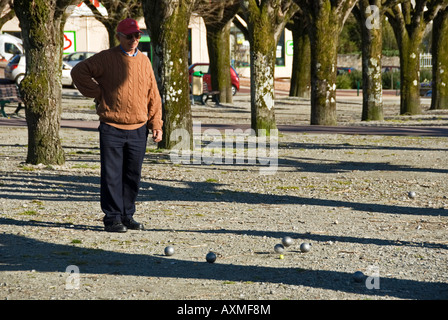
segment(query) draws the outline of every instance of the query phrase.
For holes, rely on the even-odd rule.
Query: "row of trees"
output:
[[[401,114],[415,114],[420,112],[419,77],[419,47],[426,25],[432,21],[436,27],[433,33],[434,75],[433,108],[446,107],[447,59],[447,12],[448,0],[153,0],[101,1],[108,11],[108,17],[102,17],[87,0],[85,2],[107,28],[111,46],[116,44],[113,36],[118,22],[123,18],[143,16],[152,40],[153,50],[153,65],[162,98],[165,136],[159,147],[170,149],[181,139],[186,142],[187,137],[170,136],[177,129],[183,129],[192,140],[192,116],[189,96],[188,69],[188,25],[192,14],[197,13],[203,17],[207,28],[207,36],[213,85],[222,92],[221,101],[231,101],[232,97],[228,72],[219,72],[227,69],[230,62],[229,36],[231,22],[235,23],[249,39],[251,52],[251,126],[257,133],[259,129],[271,130],[276,128],[274,94],[275,51],[279,36],[286,26],[292,30],[294,39],[294,62],[291,86],[295,95],[306,95],[311,86],[311,125],[336,125],[336,66],[338,37],[348,16],[353,13],[362,27],[363,55],[363,120],[382,120],[381,53],[381,23],[383,16],[387,16],[394,30],[400,51],[401,77]],[[59,137],[61,109],[61,71],[63,28],[70,11],[80,0],[14,0],[14,8],[22,30],[27,61],[27,75],[21,85],[22,96],[27,106],[26,113],[29,134],[27,163],[61,163],[65,161]]]

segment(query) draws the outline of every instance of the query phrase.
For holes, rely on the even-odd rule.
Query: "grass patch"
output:
[[[82,164],[75,164],[70,168],[75,169],[98,169],[101,167],[98,165]]]
[[[298,190],[301,188],[297,186],[277,186],[276,189],[281,190]]]
[[[38,214],[36,210],[26,210],[18,214],[21,215],[33,216]]]
[[[26,171],[34,171],[37,170],[33,167],[29,166],[23,166],[21,169],[21,170]]]

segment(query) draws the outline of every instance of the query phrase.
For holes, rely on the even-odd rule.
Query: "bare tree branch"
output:
[[[9,9],[4,15],[0,17],[0,30],[4,24],[8,21],[12,19],[15,15],[13,0],[1,0],[0,3],[0,12],[3,13],[7,10],[8,6],[9,8]]]

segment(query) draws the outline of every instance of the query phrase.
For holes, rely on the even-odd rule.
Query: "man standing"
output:
[[[105,215],[103,221],[107,232],[125,232],[129,229],[142,230],[144,226],[132,219],[136,209],[135,204],[139,190],[142,165],[146,149],[148,133],[151,129],[154,142],[160,142],[162,138],[162,111],[161,100],[152,67],[148,57],[139,51],[137,47],[142,32],[134,19],[127,18],[119,23],[116,36],[120,43],[117,47],[102,51],[76,65],[71,72],[73,80],[78,89],[84,96],[95,98],[100,122],[99,131],[100,135],[101,181],[101,208]]]

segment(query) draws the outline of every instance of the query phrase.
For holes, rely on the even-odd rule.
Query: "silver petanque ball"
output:
[[[307,243],[302,243],[300,246],[300,251],[303,252],[309,252],[311,249],[311,244]]]
[[[353,275],[353,280],[358,283],[364,282],[362,281],[365,279],[365,275],[360,271],[356,271]]]
[[[277,253],[283,253],[284,251],[284,246],[281,244],[276,244],[274,247],[274,251]]]
[[[167,246],[166,248],[165,246],[164,252],[166,256],[171,256],[173,255],[175,251],[173,246]]]
[[[206,256],[206,261],[209,263],[213,263],[215,262],[217,257],[215,253],[213,252],[209,252]]]
[[[291,237],[287,236],[286,236],[282,238],[282,243],[284,247],[288,247],[292,245],[293,243],[293,239]]]
[[[409,193],[408,191],[408,197],[412,199],[414,199],[416,197],[416,193],[414,191],[410,191]]]

